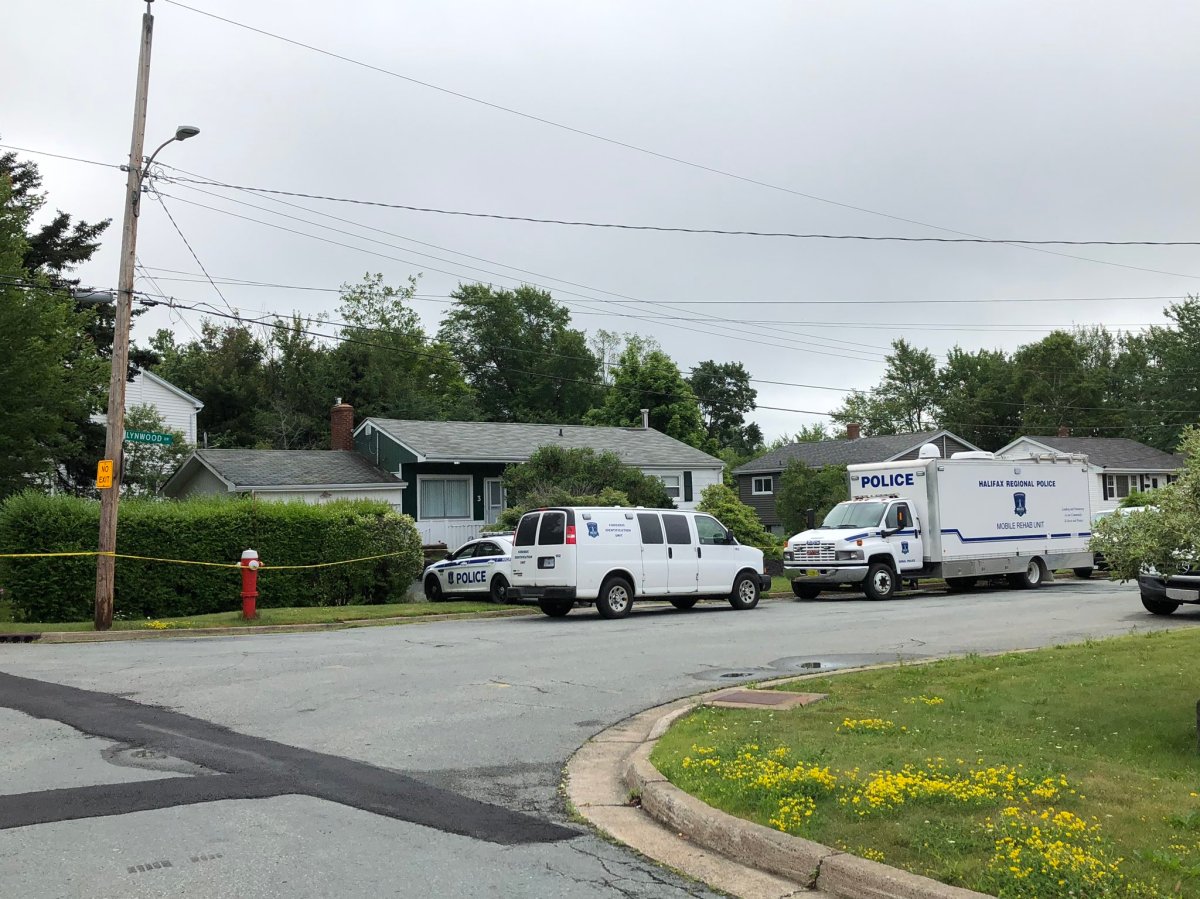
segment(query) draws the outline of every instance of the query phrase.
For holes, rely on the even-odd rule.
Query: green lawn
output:
[[[1197,750],[1196,715],[1200,674],[1193,660],[1200,649],[1200,631],[1189,629],[988,658],[979,657],[795,682],[781,689],[831,694],[827,700],[794,711],[700,709],[674,726],[655,749],[654,762],[674,783],[728,812],[962,886],[1012,897],[1103,896],[1200,896],[1200,754]]]
[[[259,609],[259,617],[249,621],[242,619],[240,610],[202,615],[160,619],[165,628],[151,627],[149,620],[113,620],[113,630],[184,629],[222,627],[234,628],[248,626],[335,623],[446,614],[472,613],[521,608],[517,606],[495,604],[488,602],[450,602],[432,603],[418,602],[369,605],[354,605],[323,607],[292,607]],[[17,633],[56,631],[92,631],[92,622],[29,623],[12,621],[12,610],[8,603],[0,601],[0,632]]]

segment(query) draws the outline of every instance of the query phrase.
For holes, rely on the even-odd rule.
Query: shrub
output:
[[[766,558],[779,559],[783,557],[780,541],[765,529],[755,511],[740,500],[734,490],[723,484],[713,484],[703,491],[697,510],[714,516],[731,531],[740,543],[762,549]]]
[[[622,462],[616,454],[609,452],[597,453],[589,449],[568,449],[552,445],[536,449],[527,462],[507,468],[503,477],[509,500],[516,506],[535,508],[547,505],[579,505],[584,503],[565,503],[555,497],[598,497],[606,488],[625,494],[626,504],[651,508],[674,508],[674,503],[660,480]]]
[[[233,564],[247,547],[257,550],[266,567],[258,578],[260,607],[332,605],[402,601],[422,566],[420,539],[413,521],[382,503],[362,501],[324,504],[262,502],[252,499],[207,498],[173,502],[129,498],[121,503],[117,553],[150,557]],[[239,607],[240,576],[230,568],[117,559],[114,610],[124,617],[169,617],[225,611]],[[99,524],[99,502],[66,496],[50,497],[27,491],[0,503],[0,553],[95,551]],[[27,621],[88,620],[93,612],[95,559],[89,558],[0,559],[0,584],[5,587],[17,617]],[[303,565],[360,558],[393,553],[386,559],[314,569],[270,570],[272,565]]]

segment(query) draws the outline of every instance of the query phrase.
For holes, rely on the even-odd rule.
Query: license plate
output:
[[[804,574],[808,577],[815,577],[819,576],[820,572],[815,569],[807,569]]]

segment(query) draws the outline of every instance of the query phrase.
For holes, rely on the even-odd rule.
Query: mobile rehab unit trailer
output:
[[[952,591],[970,589],[979,578],[1006,574],[1014,587],[1039,587],[1053,570],[1064,567],[1091,574],[1089,485],[1086,460],[1083,456],[1043,455],[1020,459],[998,459],[989,453],[956,453],[949,459],[941,458],[936,446],[926,445],[917,460],[848,466],[850,500],[833,507],[821,526],[791,537],[785,550],[785,568],[798,598],[813,599],[822,591],[849,584],[873,599],[890,598],[901,581],[943,577]]]

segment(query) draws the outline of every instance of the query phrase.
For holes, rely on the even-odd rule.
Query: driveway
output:
[[[1200,612],[1186,607],[1170,619],[1147,615],[1129,585],[1067,580],[1038,590],[916,595],[878,604],[859,599],[765,602],[750,613],[706,603],[689,612],[647,607],[620,621],[601,621],[594,611],[577,610],[564,620],[538,617],[432,623],[308,634],[59,645],[0,644],[0,879],[6,895],[33,897],[619,896],[648,897],[708,896],[710,892],[598,838],[568,817],[558,791],[563,763],[590,735],[640,709],[713,687],[822,665],[1039,646],[1142,630],[1193,626]]]

